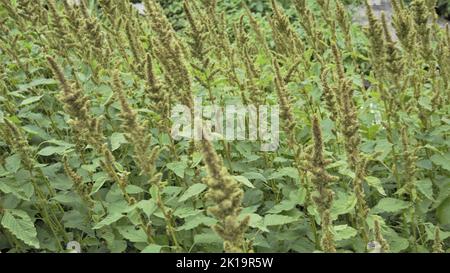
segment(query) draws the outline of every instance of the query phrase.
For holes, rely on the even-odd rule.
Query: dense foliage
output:
[[[84,252],[419,252],[449,252],[450,222],[450,154],[449,150],[450,30],[437,25],[434,1],[414,0],[408,5],[401,0],[393,0],[394,14],[391,27],[385,16],[377,18],[365,1],[369,24],[365,29],[352,22],[344,3],[339,0],[318,0],[250,1],[247,6],[238,1],[194,0],[169,2],[162,8],[156,0],[145,0],[146,14],[141,16],[126,0],[81,0],[79,5],[63,1],[0,0],[0,235],[0,251],[5,252],[63,252],[78,242]],[[227,104],[280,105],[280,148],[273,152],[260,152],[261,141],[208,141],[175,140],[171,136],[170,108],[177,103],[192,106],[196,96],[201,96],[205,104]]]

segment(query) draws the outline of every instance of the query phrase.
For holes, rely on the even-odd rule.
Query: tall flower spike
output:
[[[134,109],[130,106],[124,93],[122,83],[118,71],[115,71],[113,75],[113,89],[119,99],[121,106],[121,112],[120,116],[123,120],[122,127],[125,132],[125,135],[128,141],[133,144],[135,157],[136,161],[143,172],[149,176],[153,176],[155,160],[159,152],[159,148],[155,147],[151,152],[149,151],[151,140],[151,133],[146,128],[146,123],[139,122],[137,115]]]
[[[321,219],[322,234],[321,245],[324,252],[336,252],[333,227],[330,212],[332,205],[334,193],[330,188],[330,184],[338,178],[332,176],[327,172],[326,167],[330,162],[324,158],[323,151],[323,143],[322,134],[319,121],[316,115],[314,116],[312,122],[312,134],[314,142],[313,154],[310,161],[310,171],[313,176],[312,181],[316,191],[317,191],[318,195],[312,197],[318,209]]]
[[[64,109],[71,117],[70,123],[73,127],[73,129],[78,131],[84,138],[85,136],[87,142],[92,145],[99,151],[105,139],[101,129],[101,118],[94,118],[90,113],[90,100],[77,88],[73,88],[67,81],[61,69],[53,58],[49,56],[47,59],[51,67],[63,90],[63,94],[60,95],[60,99],[64,104]]]
[[[420,54],[427,60],[431,58],[432,52],[430,34],[431,36],[431,30],[428,23],[430,16],[429,10],[424,0],[414,0],[411,4],[411,9],[413,17],[415,24],[415,28],[418,35],[418,41],[420,42],[421,46]]]
[[[23,165],[26,169],[30,171],[34,169],[35,162],[34,162],[31,149],[27,140],[19,128],[13,123],[7,119],[4,119],[4,124],[2,132],[5,137],[5,142],[17,152],[20,156],[21,161]]]
[[[433,253],[444,253],[443,245],[442,241],[440,237],[440,230],[439,226],[436,226],[435,229],[435,236],[433,246]]]
[[[180,98],[183,104],[192,109],[194,103],[191,91],[191,81],[188,69],[185,63],[184,54],[184,50],[173,29],[172,26],[166,17],[160,5],[153,0],[144,0],[148,18],[152,29],[155,33],[155,53],[165,72],[164,74],[169,85],[175,92],[176,96]]]
[[[403,67],[402,58],[396,44],[392,38],[388,25],[385,13],[383,11],[381,19],[386,41],[385,46],[385,58],[388,64],[386,66],[386,70],[389,72],[393,79],[398,80],[398,74],[402,75]]]
[[[290,145],[294,145],[295,141],[295,129],[296,125],[290,99],[289,94],[286,89],[283,77],[282,78],[279,65],[276,59],[273,60],[273,65],[275,72],[275,86],[277,93],[278,99],[280,104],[281,114],[282,119],[286,125],[286,132],[289,139]]]
[[[208,209],[220,222],[213,228],[224,241],[224,250],[227,252],[249,252],[244,236],[246,230],[247,230],[250,218],[248,216],[241,220],[237,219],[242,209],[242,204],[243,192],[238,183],[235,179],[231,177],[214,149],[211,142],[205,139],[201,142],[204,158],[204,162],[207,167],[208,172],[208,176],[205,181],[209,188],[205,197],[212,201],[215,205]]]
[[[403,7],[403,1],[396,0],[392,0],[391,2],[394,11],[393,20],[393,25],[395,29],[398,38],[402,45],[406,51],[410,51],[414,44],[414,39],[415,33],[411,15],[408,10]]]
[[[159,80],[157,76],[154,71],[153,64],[153,60],[151,54],[147,54],[145,67],[147,84],[146,87],[146,95],[150,100],[150,106],[154,112],[160,114],[161,117],[165,117],[168,116],[169,108],[169,104],[171,100],[171,95]],[[163,118],[159,125],[163,127],[167,120]]]
[[[368,0],[365,0],[366,9],[366,13],[369,21],[369,27],[367,32],[370,42],[371,48],[370,52],[372,63],[374,67],[375,72],[380,76],[382,76],[384,72],[383,66],[384,54],[384,44],[383,29],[381,24],[375,16],[373,12],[372,7],[368,2]]]
[[[405,166],[405,182],[403,190],[409,196],[411,201],[416,202],[417,200],[416,177],[416,173],[417,169],[416,165],[417,157],[414,150],[412,150],[410,146],[409,139],[408,128],[405,126],[401,126],[401,139],[403,147],[403,158]]]
[[[387,253],[390,251],[390,247],[389,244],[384,238],[381,231],[381,227],[379,221],[375,219],[374,224],[375,238],[377,242],[381,245],[381,249],[383,253]]]
[[[342,59],[339,49],[335,43],[332,43],[332,49],[336,64],[338,85],[336,96],[339,107],[339,128],[344,138],[344,145],[347,157],[347,161],[350,167],[355,173],[355,177],[353,180],[353,189],[357,198],[357,205],[355,210],[357,217],[357,225],[360,230],[360,233],[363,239],[368,242],[368,233],[366,223],[366,218],[368,211],[367,203],[366,203],[363,185],[367,161],[361,158],[359,146],[361,142],[361,137],[359,133],[359,122],[357,110],[353,98],[352,81],[346,78],[343,70]]]
[[[285,56],[290,57],[294,57],[302,54],[304,49],[304,45],[297,32],[296,33],[291,24],[287,15],[283,12],[281,7],[277,4],[275,0],[271,0],[273,14],[269,21],[272,29],[274,42],[275,42],[278,53]]]
[[[266,40],[265,35],[257,20],[255,19],[247,5],[246,5],[244,1],[243,4],[246,14],[249,19],[249,22],[252,29],[256,36],[256,39],[261,46],[262,44],[262,47],[266,56],[270,56],[270,52],[269,47]]]
[[[75,190],[88,207],[90,208],[95,204],[90,196],[90,191],[88,187],[84,184],[82,177],[77,174],[70,166],[66,157],[64,157],[63,160],[63,165],[65,172],[67,175],[71,180],[74,186]]]
[[[330,112],[330,119],[336,122],[338,117],[338,111],[337,107],[338,107],[336,99],[335,94],[331,87],[329,86],[327,77],[329,72],[327,69],[322,69],[320,78],[323,89],[323,93],[322,97],[325,102],[326,105],[326,109]]]
[[[345,7],[340,0],[336,0],[336,16],[338,24],[341,30],[344,34],[345,40],[346,40],[346,44],[348,49],[351,49],[352,44],[351,33],[350,34],[351,21],[348,17],[346,8]]]

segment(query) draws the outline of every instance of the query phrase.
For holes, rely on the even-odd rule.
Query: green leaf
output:
[[[33,96],[26,99],[21,102],[20,106],[23,106],[31,104],[36,102],[40,100],[43,96],[43,95],[39,96]]]
[[[107,177],[105,176],[100,176],[96,178],[94,183],[92,187],[91,193],[90,194],[91,196],[98,192],[107,180]]]
[[[74,145],[68,145],[64,146],[48,146],[42,149],[38,152],[39,155],[44,156],[50,156],[54,154],[63,155],[67,153],[67,151]]]
[[[255,188],[255,187],[246,177],[242,176],[233,176],[235,180],[236,179],[239,182],[250,188]]]
[[[120,234],[127,240],[134,243],[146,243],[147,241],[147,234],[143,231],[141,227],[129,226],[118,226],[117,229]]]
[[[125,216],[126,215],[124,215],[120,213],[113,213],[108,215],[104,218],[104,219],[96,224],[93,228],[94,229],[99,229],[105,226],[111,225],[112,224],[116,222]]]
[[[162,246],[154,244],[151,244],[147,246],[140,252],[143,253],[160,253],[160,252],[162,248]]]
[[[147,217],[150,217],[157,209],[158,208],[156,202],[152,199],[150,200],[142,200],[137,203],[137,207],[141,209],[145,213]]]
[[[25,91],[31,88],[42,85],[55,85],[59,83],[55,80],[54,79],[40,78],[41,79],[36,79],[26,84],[22,84],[18,85],[19,91]]]
[[[178,217],[183,219],[188,217],[197,215],[203,212],[201,211],[203,210],[198,210],[191,207],[178,207],[173,213],[174,216]]]
[[[433,195],[433,185],[432,181],[428,178],[426,179],[420,180],[416,182],[417,187],[420,192],[427,198],[431,200],[434,200]]]
[[[111,140],[111,150],[114,151],[118,149],[123,144],[129,143],[128,142],[126,139],[124,134],[123,133],[119,133],[115,132],[111,135],[110,142]]]
[[[168,169],[174,172],[178,177],[183,178],[184,178],[185,169],[187,168],[187,165],[185,161],[179,161],[177,162],[173,162],[169,163],[166,165]]]
[[[285,177],[285,176],[298,180],[299,178],[298,170],[296,168],[290,167],[284,167],[286,168],[281,168],[281,169],[273,173],[269,178],[270,179],[279,179]]]
[[[19,154],[15,154],[5,159],[5,164],[6,170],[12,173],[16,173],[20,168],[21,164],[21,158]]]
[[[61,192],[57,194],[51,199],[60,203],[65,204],[76,204],[80,202],[81,201],[80,196],[76,194],[73,192]]]
[[[447,153],[443,155],[439,154],[436,154],[431,157],[431,161],[435,164],[447,170],[448,171],[450,171],[450,153]]]
[[[250,180],[258,180],[262,181],[267,182],[266,178],[260,173],[254,172],[245,172],[247,173],[243,173],[242,176],[243,176]]]
[[[128,194],[138,194],[144,192],[144,191],[141,187],[134,185],[127,185],[125,189]]]
[[[340,191],[337,192],[337,197],[333,204],[331,211],[331,215],[333,216],[333,219],[337,219],[338,216],[341,215],[349,213],[353,211],[355,206],[356,206],[357,200],[355,195],[351,193],[347,193]]]
[[[410,207],[410,203],[405,201],[393,198],[382,198],[378,203],[373,209],[374,212],[383,212],[392,213],[399,212],[409,207]]]
[[[29,215],[25,212],[20,210],[13,210],[5,209],[2,218],[1,225],[8,230],[16,237],[28,245],[36,248],[40,248],[39,240],[37,238],[37,232],[33,222]]]
[[[248,213],[250,214],[245,214],[241,215],[240,219],[241,221],[244,217],[248,216],[250,217],[249,226],[255,228],[256,228],[264,232],[270,232],[264,224],[264,218],[261,216],[255,213]]]
[[[436,230],[436,226],[431,223],[425,223],[424,225],[427,236],[427,240],[435,240]],[[438,229],[441,231],[439,232],[440,238],[441,240],[445,240],[450,237],[450,232],[443,231],[442,229]]]
[[[372,176],[369,176],[365,177],[366,180],[369,185],[370,186],[376,189],[381,195],[386,196],[386,193],[383,187],[382,186],[381,181],[377,178]]]
[[[201,183],[196,183],[189,187],[178,200],[179,202],[183,202],[199,194],[204,191],[207,187],[205,184]]]
[[[299,219],[289,216],[273,214],[269,214],[264,217],[264,225],[267,226],[274,226],[287,224],[292,223],[297,221]]]
[[[334,226],[335,240],[337,241],[346,240],[351,238],[357,235],[357,230],[347,225],[336,225],[338,226]]]
[[[26,184],[22,184],[20,185],[16,183],[15,184],[13,180],[10,184],[9,181],[0,181],[0,191],[6,194],[12,194],[16,197],[22,200],[29,201],[30,201],[32,196],[34,192],[34,189],[31,183],[26,182]]]
[[[284,200],[277,204],[273,207],[266,213],[271,214],[277,214],[282,212],[291,210],[296,206],[297,202],[294,200]]]
[[[450,197],[448,197],[440,204],[436,211],[436,214],[440,224],[443,226],[446,225],[450,225]]]
[[[178,231],[187,230],[191,230],[201,225],[211,226],[217,223],[217,220],[211,217],[209,217],[204,215],[200,215],[198,216],[194,216],[186,218],[185,221],[184,225],[181,226],[177,228]]]
[[[379,153],[379,156],[376,158],[382,162],[391,151],[392,147],[392,145],[388,140],[382,139],[383,140],[378,140],[374,151]]]
[[[202,160],[203,159],[203,155],[202,154],[198,152],[194,152],[193,155],[192,163],[191,168],[195,168]]]
[[[223,243],[223,239],[215,233],[213,232],[209,232],[211,233],[206,233],[198,234],[194,235],[194,243],[197,244],[221,244]]]

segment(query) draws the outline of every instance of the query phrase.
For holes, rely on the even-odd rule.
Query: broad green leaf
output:
[[[408,239],[402,237],[397,234],[393,231],[392,231],[385,235],[385,238],[388,242],[390,246],[390,251],[394,253],[397,253],[402,251],[408,248],[409,247],[409,243]]]
[[[202,160],[203,159],[203,155],[202,154],[198,152],[194,152],[193,155],[192,163],[191,168],[195,168]]]
[[[184,225],[181,226],[177,228],[178,231],[187,230],[191,230],[201,225],[211,226],[217,223],[217,220],[211,217],[210,217],[203,215],[197,215],[199,216],[194,216],[186,218],[185,221]]]
[[[284,200],[277,204],[273,207],[266,213],[271,214],[276,214],[280,213],[284,211],[288,211],[292,209],[296,206],[297,202],[293,200]]]
[[[40,248],[39,240],[37,238],[37,232],[33,222],[29,215],[25,212],[20,210],[13,210],[5,209],[3,215],[1,222],[1,225],[17,238],[19,239],[28,245],[36,248]]]
[[[427,178],[427,179],[420,180],[416,182],[417,187],[420,192],[427,198],[431,200],[435,200],[433,198],[433,184],[431,180]]]
[[[66,153],[70,148],[66,146],[49,146],[42,149],[38,152],[39,155],[44,156],[50,156],[54,154],[62,155]]]
[[[156,202],[152,199],[150,200],[142,200],[137,203],[137,207],[141,209],[145,213],[147,217],[149,217],[157,210],[157,206]]]
[[[61,192],[57,194],[51,199],[60,203],[65,204],[76,204],[81,202],[81,199],[79,195],[74,192]]]
[[[245,172],[247,173],[243,173],[242,176],[243,176],[250,180],[258,180],[262,181],[267,182],[266,178],[260,173],[254,172]]]
[[[143,253],[160,253],[160,252],[162,248],[162,246],[154,244],[151,244],[147,246],[140,252]]]
[[[131,242],[138,243],[146,243],[147,241],[147,234],[143,231],[141,227],[129,226],[118,226],[117,229],[120,234],[127,240]]]
[[[205,190],[207,187],[205,184],[201,183],[196,183],[189,187],[178,200],[179,202],[183,202],[195,196],[196,196]]]
[[[381,195],[386,196],[386,193],[382,185],[380,180],[377,178],[372,176],[368,176],[364,178],[366,179],[366,180],[369,185],[370,186],[376,189]]]
[[[194,235],[194,243],[197,244],[221,244],[223,243],[223,239],[213,232],[209,232],[211,233],[202,233]]]
[[[255,188],[255,187],[246,177],[242,176],[233,176],[235,180],[236,180],[241,183],[250,188]]]
[[[425,230],[427,234],[427,239],[431,241],[433,241],[435,240],[436,230],[436,226],[431,223],[425,223],[424,226],[425,226]],[[443,231],[443,230],[439,228],[439,236],[442,241],[443,241],[450,237],[450,232],[448,231]]]
[[[125,189],[128,194],[138,194],[144,192],[144,191],[141,187],[134,185],[127,185]]]
[[[42,78],[38,79],[36,79],[26,84],[22,84],[18,85],[19,91],[25,91],[31,88],[42,85],[55,85],[59,83],[54,79]]]
[[[440,224],[443,226],[446,225],[450,225],[450,197],[448,197],[440,204],[436,211],[436,214]]]
[[[250,217],[249,224],[250,227],[256,228],[264,232],[270,232],[264,224],[264,218],[261,216],[255,213],[251,213],[249,214],[245,214],[241,215],[239,219],[241,220],[245,217],[248,216]]]
[[[202,210],[195,209],[191,207],[178,207],[173,213],[173,215],[180,218],[184,218],[197,215],[203,212],[202,211]]]
[[[92,189],[90,193],[91,196],[98,192],[102,187],[107,180],[107,177],[105,176],[100,176],[96,178],[94,183],[92,187]]]
[[[0,179],[0,192],[2,192],[6,194],[12,194],[16,197],[22,200],[29,201],[30,201],[32,196],[34,192],[34,188],[33,187],[30,183],[19,185],[13,181],[10,183],[7,181],[1,181]]]
[[[16,173],[20,168],[21,164],[21,158],[19,154],[15,154],[10,156],[5,159],[5,164],[6,170],[12,173]]]
[[[185,169],[187,168],[187,165],[185,161],[177,161],[179,162],[175,162],[169,163],[166,165],[168,169],[174,172],[178,177],[183,178],[184,178]]]
[[[115,213],[107,215],[103,220],[102,220],[95,225],[94,225],[93,229],[99,229],[105,226],[111,225],[112,224],[116,222],[125,216],[126,215],[124,215],[120,213]]]
[[[399,212],[409,207],[410,207],[410,203],[405,201],[393,198],[382,198],[378,203],[373,209],[374,213],[381,212],[385,212],[392,213]]]
[[[123,133],[119,133],[115,132],[111,135],[110,142],[111,140],[111,150],[114,151],[118,149],[122,144],[124,144],[128,143],[128,142],[125,137]]]
[[[333,203],[333,205],[331,210],[331,214],[333,217],[333,219],[337,219],[338,216],[341,215],[353,212],[357,202],[356,196],[352,193],[347,193],[340,191],[338,191],[336,195],[336,199]]]
[[[282,178],[286,176],[295,179],[299,179],[298,171],[296,168],[290,167],[284,167],[286,168],[281,168],[281,169],[273,173],[269,178],[270,179],[278,179]]]
[[[333,227],[334,229],[335,237],[334,237],[336,241],[346,240],[351,238],[357,235],[357,230],[347,225],[337,225]]]
[[[23,106],[31,104],[36,102],[40,100],[43,96],[43,95],[39,96],[33,96],[26,99],[21,102],[20,106]]]
[[[431,157],[431,161],[435,164],[443,168],[448,171],[450,171],[450,153],[447,153],[443,155],[439,154],[436,154]]]
[[[297,221],[299,219],[294,218],[294,217],[282,215],[273,214],[269,214],[264,217],[264,225],[267,226],[274,226],[287,224],[292,223]]]
[[[379,154],[380,155],[376,158],[382,162],[391,151],[392,147],[392,145],[388,140],[382,139],[383,140],[378,140],[376,145],[375,148],[375,152],[378,152]]]

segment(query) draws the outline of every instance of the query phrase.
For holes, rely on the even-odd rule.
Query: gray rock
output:
[[[382,12],[384,12],[389,26],[394,39],[396,39],[395,31],[392,25],[392,17],[394,12],[390,0],[369,0],[369,3],[372,7],[374,13],[378,18],[382,18],[381,17]],[[364,5],[361,6],[351,6],[350,8],[353,15],[353,22],[359,23],[363,26],[368,26],[368,19],[366,15],[366,9]],[[442,18],[439,18],[437,22],[443,29],[450,22]]]
[[[145,7],[144,4],[140,3],[134,3],[132,4],[135,9],[137,10],[140,15],[145,15],[146,13]]]

